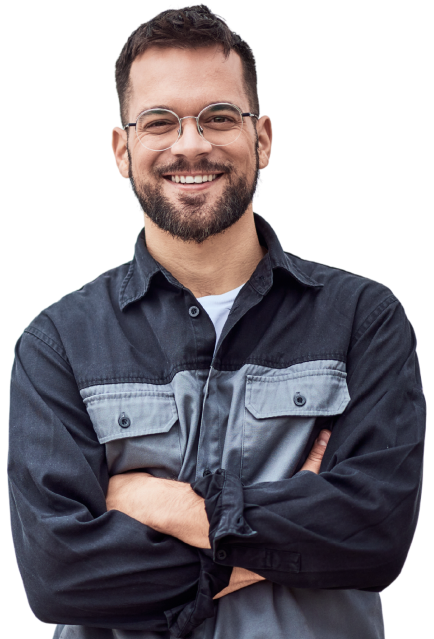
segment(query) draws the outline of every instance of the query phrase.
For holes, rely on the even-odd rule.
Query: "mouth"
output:
[[[210,186],[210,184],[217,181],[222,177],[223,173],[195,173],[176,172],[174,173],[167,173],[162,176],[166,181],[183,190],[202,190]]]

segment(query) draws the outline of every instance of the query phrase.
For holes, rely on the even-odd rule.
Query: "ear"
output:
[[[120,172],[123,177],[128,178],[129,176],[129,162],[127,148],[128,139],[127,132],[123,129],[117,127],[113,129],[112,140],[112,146],[118,168]]]
[[[268,165],[271,152],[272,136],[272,127],[270,118],[267,116],[262,116],[257,123],[258,146],[259,160],[259,168],[262,169]]]

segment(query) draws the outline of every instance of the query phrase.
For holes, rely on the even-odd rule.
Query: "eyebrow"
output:
[[[135,116],[133,121],[136,121],[140,114],[147,110],[162,109],[173,111],[174,110],[170,107],[166,105],[154,105],[150,106],[144,105],[146,106],[142,106]]]
[[[152,106],[145,105],[139,110],[138,115],[144,111],[154,109],[161,109],[172,110],[174,109],[169,106],[165,105],[150,105]]]
[[[177,112],[173,109],[173,107],[167,105],[163,105],[159,104],[161,105],[153,105],[149,106],[149,105],[142,106],[142,108],[140,109],[135,117],[137,119],[139,115],[145,111],[150,110],[154,110],[163,109],[171,111],[175,113]],[[224,103],[228,104],[232,104],[233,103],[228,100],[221,100],[217,102],[212,102],[204,105],[199,111],[199,112],[204,108],[211,105],[212,104],[220,104]]]

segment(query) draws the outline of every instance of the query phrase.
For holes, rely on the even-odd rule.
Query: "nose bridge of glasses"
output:
[[[202,127],[199,124],[199,117],[197,116],[185,116],[181,118],[178,117],[178,118],[180,122],[180,129],[179,133],[182,134],[183,132],[183,120],[190,119],[192,119],[196,121],[196,129],[202,137],[203,131]]]

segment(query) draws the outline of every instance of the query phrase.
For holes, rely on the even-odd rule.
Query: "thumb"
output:
[[[319,474],[322,461],[327,445],[331,435],[331,431],[327,430],[322,430],[319,435],[315,441],[311,450],[305,462],[300,471],[307,470]]]

